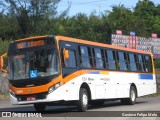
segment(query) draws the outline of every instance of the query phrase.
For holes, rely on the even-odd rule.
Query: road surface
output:
[[[123,105],[119,102],[121,101],[106,101],[104,105],[105,106],[99,107],[101,106],[95,106],[97,107],[90,106],[88,111],[86,112],[78,112],[75,106],[47,106],[46,111],[47,112],[42,113],[42,118],[38,118],[38,120],[75,120],[73,119],[80,120],[84,119],[91,120],[107,120],[105,119],[114,120],[140,120],[160,120],[160,110],[160,97],[156,97],[158,98],[138,98],[136,104],[134,105]],[[11,112],[20,113],[22,114],[35,113],[35,110],[32,105],[14,105],[14,106],[8,101],[0,100],[0,113],[3,112]],[[28,118],[12,117],[11,120],[15,120],[26,119]],[[4,118],[0,117],[0,120],[7,120],[10,118]],[[30,118],[33,120],[37,120],[37,118]]]

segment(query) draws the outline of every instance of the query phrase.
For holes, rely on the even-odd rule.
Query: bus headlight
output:
[[[15,96],[15,94],[10,88],[9,92],[14,98]]]
[[[57,89],[59,86],[60,88],[60,82],[50,87],[48,92],[50,93]]]

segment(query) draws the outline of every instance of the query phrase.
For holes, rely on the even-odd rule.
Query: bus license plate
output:
[[[31,97],[27,97],[27,101],[32,101],[37,99],[33,96]]]

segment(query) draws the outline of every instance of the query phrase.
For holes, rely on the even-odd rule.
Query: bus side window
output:
[[[145,55],[145,60],[146,72],[152,72],[152,63],[151,65],[152,61],[151,63],[151,57],[149,55]]]
[[[146,61],[144,54],[142,57],[143,62],[144,72],[148,72]]]
[[[139,53],[138,58],[139,70],[142,72],[144,72],[144,67],[143,63],[142,54],[141,56]]]
[[[134,54],[135,60],[137,71],[140,71],[138,60],[138,55],[136,54]]]
[[[92,63],[91,52],[90,48],[85,46],[79,46],[80,60],[80,66],[83,68],[91,68],[92,67]]]
[[[103,68],[109,68],[106,66],[108,66],[106,62],[105,61],[105,56],[104,49],[101,49],[101,53],[102,59]]]
[[[126,66],[127,71],[131,71],[130,68],[129,58],[129,54],[128,53],[124,53],[124,59]]]
[[[133,53],[129,53],[130,66],[132,72],[133,71],[137,71],[135,60],[135,57]]]
[[[118,53],[119,52],[115,52],[116,58],[116,66],[117,70],[120,70],[120,59]]]
[[[115,55],[115,51],[112,51],[113,50],[109,49],[107,50],[106,51],[107,61],[109,61],[105,63],[108,63],[110,71],[111,70],[116,70],[116,62]]]
[[[118,52],[118,56],[119,60],[120,70],[127,71],[126,62],[125,64],[124,52]]]
[[[68,50],[69,54],[69,58],[68,59],[64,59],[64,53],[63,56],[64,66],[67,67],[71,68],[75,68],[76,66],[76,60],[75,51],[73,50]]]
[[[104,60],[102,56],[102,50],[98,48],[94,48],[93,50],[94,58],[94,62],[95,66],[93,67],[103,69],[104,67]]]
[[[107,53],[107,50],[105,50],[105,67],[108,71],[109,68],[108,59]]]

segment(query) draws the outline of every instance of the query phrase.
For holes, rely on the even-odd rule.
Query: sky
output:
[[[69,11],[69,16],[73,16],[77,14],[78,13],[84,13],[88,15],[90,15],[90,13],[95,12],[98,16],[101,12],[102,13],[107,10],[111,11],[112,10],[112,6],[115,5],[120,5],[124,4],[124,6],[131,9],[136,6],[136,3],[140,0],[61,0],[61,1],[58,5],[58,12],[61,13],[65,10],[66,10],[70,3],[71,7]],[[160,0],[149,0],[155,3],[155,5],[160,4]]]

